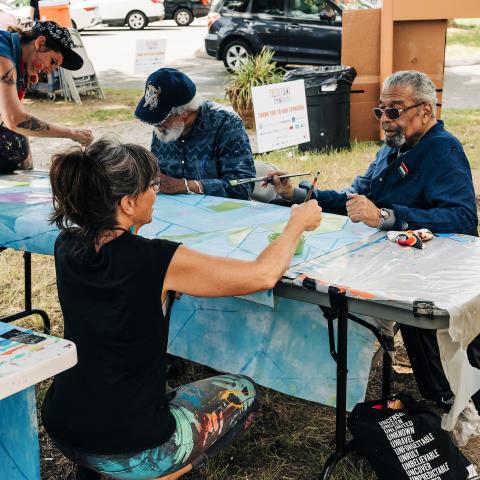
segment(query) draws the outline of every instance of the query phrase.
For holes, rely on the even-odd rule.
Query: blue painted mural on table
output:
[[[72,342],[49,336],[0,321],[0,479],[17,480],[40,480],[39,444],[36,409],[35,384],[74,365],[77,360],[76,349]]]
[[[235,372],[249,375],[261,384],[287,394],[328,405],[336,406],[336,364],[330,356],[329,350],[327,324],[316,305],[276,297],[274,308],[234,298],[222,298],[214,299],[183,296],[173,307],[172,316],[175,320],[170,327],[169,351],[221,371]],[[371,332],[350,321],[349,328],[348,384],[348,410],[364,397],[371,363],[373,342]]]
[[[35,403],[35,387],[31,387],[0,401],[0,478],[12,480],[40,480],[40,467],[38,433]]]
[[[284,299],[274,299],[270,291],[246,297],[249,301],[234,298],[214,299],[183,297],[181,301],[175,303],[171,323],[170,352],[224,371],[239,372],[250,375],[261,384],[292,395],[331,405],[335,405],[335,387],[336,365],[329,353],[326,321],[322,318],[318,307]],[[152,223],[143,227],[140,233],[147,238],[160,237],[181,242],[206,253],[243,259],[253,259],[268,243],[268,235],[282,230],[289,216],[289,208],[246,201],[196,195],[158,195]],[[47,173],[33,173],[0,177],[0,245],[35,253],[52,254],[57,231],[46,222],[51,206]],[[297,264],[323,255],[346,245],[365,240],[376,231],[360,224],[354,224],[345,217],[324,214],[324,220],[318,230],[306,233],[305,247],[302,254],[294,257],[290,267],[294,270]],[[348,402],[349,407],[363,399],[369,374],[373,337],[369,332],[355,325],[351,325],[349,342],[350,356]]]

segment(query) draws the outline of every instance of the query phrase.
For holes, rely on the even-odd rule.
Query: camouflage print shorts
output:
[[[246,430],[253,420],[258,406],[257,388],[253,381],[246,376],[225,374],[205,379],[182,386],[174,391],[169,402],[170,410],[176,422],[176,430],[170,439],[161,446],[133,454],[105,455],[87,454],[54,442],[61,452],[79,465],[102,474],[110,478],[129,480],[150,480],[175,472],[190,464],[194,467],[202,464],[208,458],[212,457]]]

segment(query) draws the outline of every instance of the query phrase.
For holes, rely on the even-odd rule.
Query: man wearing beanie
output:
[[[231,186],[228,180],[255,177],[255,170],[251,148],[243,123],[237,114],[213,102],[203,100],[196,92],[196,86],[188,76],[173,68],[162,68],[151,74],[146,81],[145,92],[136,109],[135,116],[143,122],[153,126],[151,150],[158,160],[161,171],[161,179],[160,192],[168,194],[201,194],[249,200],[252,189],[252,184]]]

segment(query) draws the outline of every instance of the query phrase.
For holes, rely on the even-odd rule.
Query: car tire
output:
[[[129,28],[133,30],[141,30],[145,28],[148,24],[148,20],[144,13],[140,11],[132,11],[127,15],[126,19],[126,23]]]
[[[242,62],[246,60],[248,56],[252,55],[252,49],[250,45],[246,42],[242,40],[238,39],[239,40],[234,40],[226,44],[223,50],[222,55],[223,62],[225,67],[228,72],[232,73],[236,71]]]
[[[188,26],[193,22],[194,18],[193,14],[189,9],[185,8],[181,8],[177,10],[176,10],[173,16],[173,18],[178,26]]]

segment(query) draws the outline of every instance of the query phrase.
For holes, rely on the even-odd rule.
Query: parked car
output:
[[[72,27],[80,31],[86,28],[92,27],[101,23],[102,19],[101,19],[97,3],[93,0],[68,0],[72,23]],[[8,0],[8,2],[4,2],[4,0],[0,0],[3,3],[8,3],[15,13],[16,17],[22,20],[18,24],[26,29],[32,25],[32,20],[30,17],[30,11],[29,0]]]
[[[22,7],[18,8],[13,4],[4,0],[0,0],[0,29],[6,29],[7,27],[12,25],[21,27],[23,29],[29,28],[33,25],[33,21],[30,17],[30,7]]]
[[[165,19],[173,19],[180,26],[187,26],[191,24],[195,18],[206,16],[209,12],[210,8],[210,0],[165,0],[164,4],[165,10]]]
[[[96,0],[100,8],[100,13],[103,23],[112,26],[123,26],[127,25],[131,30],[139,30],[143,29],[151,22],[162,20],[165,14],[164,7],[164,0]]]
[[[73,28],[79,31],[89,28],[102,23],[102,19],[100,14],[100,10],[97,2],[88,0],[70,0],[70,12]]]
[[[231,72],[236,70],[248,56],[258,54],[264,46],[274,51],[274,61],[285,64],[291,63],[298,64],[331,65],[339,64],[341,52],[342,8],[349,8],[352,1],[341,0],[337,3],[332,0],[219,0],[213,7],[208,16],[208,34],[205,40],[206,53],[218,60],[223,60],[226,69]],[[360,0],[361,4],[372,7],[367,0]]]

